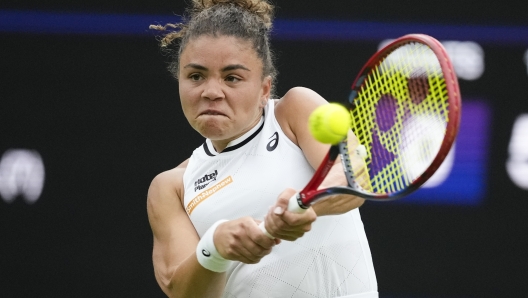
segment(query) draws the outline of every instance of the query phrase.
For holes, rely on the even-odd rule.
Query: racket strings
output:
[[[439,151],[445,132],[448,119],[448,97],[445,80],[439,63],[436,56],[430,48],[420,43],[413,42],[397,48],[371,69],[359,91],[352,114],[352,129],[361,143],[367,147],[368,156],[366,162],[372,193],[391,193],[399,191],[407,187],[423,173]]]
[[[357,147],[361,145],[356,141],[356,138],[350,135],[350,132],[348,137],[345,142],[340,143],[340,149],[342,162],[344,166],[344,172],[349,185],[353,185],[357,189],[372,193],[372,189],[368,169],[361,153],[360,154]]]

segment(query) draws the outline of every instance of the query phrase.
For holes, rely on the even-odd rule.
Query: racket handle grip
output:
[[[306,212],[307,209],[301,207],[298,202],[298,197],[299,193],[296,193],[289,199],[288,206],[287,210],[294,213],[298,213],[300,214]],[[271,239],[276,239],[266,230],[264,221],[262,221],[259,225],[259,227],[263,233]]]
[[[268,237],[271,239],[275,239],[275,237],[274,237],[270,234],[269,233],[266,229],[265,227],[265,223],[263,220],[259,225],[260,230]]]

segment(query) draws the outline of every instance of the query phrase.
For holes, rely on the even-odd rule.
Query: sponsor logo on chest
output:
[[[208,186],[208,184],[214,181],[216,181],[218,175],[218,171],[216,169],[215,171],[209,174],[206,174],[201,178],[195,181],[194,186],[194,190],[195,192],[203,189]]]

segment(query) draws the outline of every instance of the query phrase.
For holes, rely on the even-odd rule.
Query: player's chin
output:
[[[195,125],[204,129],[218,129],[227,126],[231,121],[231,119],[227,116],[222,114],[214,115],[204,114],[202,114],[198,116],[193,120],[194,127]]]
[[[230,125],[229,126],[229,121],[227,117],[224,117],[224,119],[204,119],[205,117],[201,119],[198,119],[193,126],[201,135],[207,138],[212,139],[221,139],[228,134]]]

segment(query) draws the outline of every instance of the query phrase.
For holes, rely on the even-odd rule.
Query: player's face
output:
[[[271,79],[267,77],[263,79],[262,70],[262,63],[249,42],[234,37],[222,36],[217,37],[209,36],[201,36],[188,42],[180,56],[179,83],[179,89],[182,107],[185,116],[193,128],[205,137],[211,139],[217,150],[222,151],[228,143],[242,135],[258,123],[262,114],[262,110],[269,96],[271,85]]]

